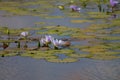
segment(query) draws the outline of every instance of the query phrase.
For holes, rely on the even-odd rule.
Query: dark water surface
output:
[[[10,57],[0,58],[0,80],[119,80],[120,78],[119,73],[120,75],[120,69],[119,64],[120,66],[120,61],[119,59],[115,60],[107,61],[94,60],[90,59],[81,59],[77,62],[73,63],[50,63],[43,60],[35,59],[24,57],[14,56],[16,57]]]

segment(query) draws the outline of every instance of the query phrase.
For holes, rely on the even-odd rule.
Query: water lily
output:
[[[52,40],[52,42],[54,46],[55,49],[57,49],[61,47],[63,47],[61,46],[65,44],[66,43],[62,40],[61,40],[56,39]]]
[[[115,10],[113,9],[117,7],[118,6],[116,5],[120,3],[116,0],[110,0],[110,4],[112,8],[112,12]]]
[[[46,46],[46,43],[45,38],[41,38],[40,42],[42,46]]]
[[[51,41],[53,37],[49,35],[45,35],[45,41],[47,44],[51,43]]]
[[[25,31],[27,32],[21,32],[21,34],[20,35],[26,39],[24,40],[26,40],[24,45],[24,49],[27,49],[28,45],[27,44],[27,38],[29,34],[29,32]]]
[[[80,12],[81,8],[75,5],[70,5],[70,9],[72,9],[72,11],[76,11]]]
[[[113,8],[114,7],[119,3],[117,0],[110,0],[110,4]]]
[[[49,47],[50,45],[48,44],[53,44],[55,50],[56,49],[57,49],[69,46],[70,44],[70,42],[56,39],[53,37],[49,35],[45,35],[45,36],[41,38],[39,43],[38,44],[39,48],[40,46],[45,47]]]
[[[27,37],[29,34],[29,32],[25,31],[27,32],[21,32],[21,34],[20,35],[24,37]]]
[[[45,37],[43,38],[41,38],[40,43],[41,43],[43,47],[48,47],[48,46],[51,42],[53,38],[53,37],[49,35],[45,35]]]

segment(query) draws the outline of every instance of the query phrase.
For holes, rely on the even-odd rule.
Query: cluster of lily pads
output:
[[[70,7],[69,7],[72,11],[77,11],[77,12],[80,12],[82,6],[83,8],[87,8],[90,5],[93,6],[96,5],[99,11],[99,12],[114,12],[117,7],[118,7],[119,4],[119,1],[118,0],[102,0],[102,1],[101,0],[79,0],[79,1],[71,0],[68,4],[70,4]],[[65,5],[60,5],[58,6],[59,9],[63,10]],[[78,6],[77,5],[81,5],[81,7]],[[92,2],[92,3],[91,2]],[[92,3],[93,3],[93,4]],[[92,4],[92,5],[91,5]],[[104,5],[104,6],[103,6]]]
[[[79,58],[85,58],[98,59],[107,60],[112,59],[116,59],[120,58],[119,54],[120,46],[120,42],[119,44],[120,37],[116,35],[119,35],[119,19],[115,19],[111,21],[111,24],[92,24],[87,28],[83,29],[79,28],[71,28],[63,26],[55,27],[57,26],[46,26],[39,28],[33,28],[38,31],[37,32],[38,35],[45,35],[45,36],[43,36],[38,39],[30,38],[32,36],[29,36],[30,32],[28,31],[31,29],[21,29],[17,30],[11,29],[6,30],[6,33],[1,33],[6,29],[2,28],[1,29],[0,28],[1,32],[0,34],[5,36],[7,33],[10,38],[9,40],[0,40],[0,42],[11,43],[17,41],[24,45],[24,43],[25,41],[28,47],[27,49],[27,47],[23,49],[22,46],[20,49],[19,45],[21,44],[18,44],[18,48],[1,50],[0,53],[1,56],[12,56],[20,54],[20,56],[28,56],[33,58],[44,59],[51,62],[74,62],[79,60]],[[72,39],[76,41],[76,42],[80,42],[80,43],[85,41],[87,42],[82,44],[84,45],[74,44],[72,42],[72,45],[68,47],[64,44],[68,41],[66,41],[62,39],[57,39],[50,35],[55,35],[63,37],[64,36],[70,36],[69,40],[72,41]],[[31,40],[34,40],[38,42],[38,47],[35,46],[35,48],[31,48],[31,46],[29,46],[29,42],[31,42]],[[67,57],[66,58],[61,60],[58,56],[63,54]],[[11,39],[11,36],[15,36],[19,37],[19,39],[15,40]],[[34,41],[32,41],[32,44],[34,44]],[[18,35],[20,34],[20,38]],[[44,34],[50,34],[48,35],[46,35]],[[31,31],[33,29],[32,27]],[[19,34],[15,34],[18,33],[20,33]],[[11,48],[10,46],[9,48]]]
[[[27,2],[17,1],[8,2],[6,1],[1,1],[0,6],[1,4],[0,9],[0,10],[4,10],[8,12],[13,13],[15,15],[25,15],[40,16],[44,16],[44,17],[49,14],[45,14],[51,12],[51,7],[52,9],[57,7],[54,6],[60,1],[58,0],[54,0],[50,1],[46,0],[42,1],[44,0],[40,1],[42,0],[35,0],[37,1],[32,2],[34,1],[25,1]],[[59,5],[58,8],[60,9],[64,9],[64,6],[69,6],[70,9],[72,9],[72,11],[80,11],[81,7],[78,6],[86,7],[90,5],[91,6],[97,5],[99,10],[99,11],[103,11],[106,9],[102,10],[100,9],[102,9],[102,5],[106,5],[109,4],[113,7],[115,7],[119,2],[114,0],[110,0],[110,4],[108,0],[101,0],[103,1],[99,0],[63,0],[59,3],[63,3],[63,5]],[[90,3],[92,2],[93,4]],[[33,7],[36,6],[35,8]],[[29,8],[32,7],[34,8]]]

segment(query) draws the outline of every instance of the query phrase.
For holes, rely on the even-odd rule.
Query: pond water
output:
[[[13,57],[10,57],[0,58],[0,80],[34,80],[32,79],[37,80],[119,80],[120,78],[119,73],[120,75],[120,66],[119,68],[120,63],[119,59],[117,60],[104,61],[100,60],[84,59],[84,58],[79,60],[78,62],[70,63],[50,63],[43,60],[35,59],[26,57],[22,57],[17,56]]]
[[[31,27],[35,26],[33,27],[37,26],[41,27],[39,26],[50,26],[48,25],[52,26],[56,26],[59,25],[64,26],[75,27],[79,27],[83,28],[91,24],[87,23],[89,24],[75,24],[74,22],[74,24],[70,22],[72,19],[72,18],[67,17],[59,18],[55,18],[51,19],[53,18],[48,19],[50,18],[45,19],[47,18],[43,18],[36,16],[7,16],[7,17],[3,15],[5,15],[5,12],[1,11],[0,14],[1,12],[0,21],[0,26],[7,26],[11,28],[20,28]],[[56,11],[51,14],[54,15],[52,14],[57,14],[56,17],[59,13],[60,16],[61,11],[59,10]],[[34,24],[38,22],[45,22],[45,24],[35,25],[37,24]],[[77,19],[76,17],[75,19]],[[6,14],[7,15],[7,12]]]
[[[78,60],[74,62],[64,62],[64,59],[69,58],[70,58],[71,61],[71,57],[76,60],[76,57],[74,57],[73,53],[67,53],[63,52],[64,50],[60,51],[64,53],[60,54],[58,51],[55,55],[62,61],[63,59],[63,62],[49,62],[49,59],[47,60],[46,56],[54,57],[56,57],[50,54],[42,57],[44,58],[39,59],[35,59],[33,58],[38,56],[37,55],[33,53],[26,55],[29,57],[25,57],[18,55],[19,56],[5,57],[0,56],[0,80],[119,80],[120,78],[120,58],[110,59],[104,60],[104,59],[108,57],[103,58],[103,60],[98,60],[105,56],[98,55],[96,54],[94,55],[97,55],[98,59],[94,58],[88,58],[88,56],[85,58],[79,58],[77,57]],[[100,37],[98,36],[101,31],[97,32],[91,32],[90,34],[89,27],[92,23],[94,25],[93,26],[97,24],[108,23],[115,19],[111,16],[106,18],[107,17],[97,16],[101,13],[96,14],[94,13],[98,12],[98,8],[93,8],[89,5],[87,8],[83,8],[80,13],[76,12],[71,12],[68,7],[68,4],[65,8],[65,10],[61,10],[59,9],[55,6],[57,1],[51,0],[52,5],[52,9],[50,7],[50,11],[45,11],[47,6],[43,9],[43,14],[40,10],[43,8],[40,7],[44,5],[42,4],[30,5],[26,6],[24,6],[28,4],[24,4],[23,8],[27,9],[33,9],[33,13],[31,10],[31,14],[29,14],[21,15],[15,12],[10,12],[9,9],[4,10],[0,10],[0,27],[16,28],[20,29],[20,28],[24,29],[25,28],[38,28],[46,26],[66,26],[69,28],[79,28],[84,30],[80,33],[82,33],[86,32],[86,34],[95,36]],[[109,34],[107,33],[108,36],[113,37],[115,36],[115,38],[109,40],[109,37],[105,38],[107,40],[102,40],[95,38],[96,39],[87,38],[83,33],[83,37],[84,38],[75,40],[76,38],[72,40],[71,39],[72,47],[67,48],[69,49],[73,48],[77,53],[78,51],[77,55],[82,54],[88,54],[93,51],[93,55],[95,53],[94,51],[96,50],[96,53],[104,49],[106,49],[105,45],[103,45],[103,42],[107,44],[111,43],[110,45],[110,49],[114,48],[118,48],[110,51],[114,51],[119,52],[116,55],[120,56],[119,51],[120,53],[119,45],[118,45],[120,41],[119,36],[119,31],[118,32],[117,30],[116,34]],[[39,44],[35,41],[31,42],[28,42],[28,47],[37,47],[35,46]],[[64,38],[68,39],[72,37],[68,36],[59,36],[55,34],[52,35],[59,39]],[[17,45],[17,43],[12,42],[9,47],[8,49],[9,51],[9,48],[15,49]],[[8,38],[8,35],[2,35],[1,36],[2,32],[0,32],[0,40],[5,40],[2,38]],[[119,29],[119,27],[114,29],[113,28],[107,28],[106,31],[111,31],[112,29],[114,33],[115,29],[116,29],[120,30]],[[19,2],[19,0],[0,0],[2,2],[11,1],[15,1]],[[3,48],[1,47],[2,43],[0,43],[0,55],[2,51],[4,52]],[[32,37],[39,37],[39,34],[33,34]],[[117,19],[119,19],[120,17],[119,13],[115,13],[117,14]],[[117,47],[115,46],[111,47],[112,43],[117,45]],[[27,0],[21,0],[24,2],[30,2]],[[45,15],[41,17],[41,12],[42,14],[43,15],[45,12]],[[22,47],[25,43],[23,40],[22,45]],[[48,7],[51,6],[47,2]],[[93,49],[89,48],[93,45]],[[25,53],[21,51],[17,53]],[[39,32],[39,29],[34,31]],[[16,38],[19,36],[12,36]],[[27,3],[30,4],[36,4],[34,3]],[[107,7],[104,4],[103,7]],[[24,12],[24,9],[20,12]],[[103,33],[106,33],[104,31],[103,29]],[[46,2],[43,1],[43,3],[46,3]],[[34,0],[30,0],[31,1],[35,1]],[[22,6],[18,6],[16,7],[20,7]],[[76,35],[77,33],[77,29],[76,31]],[[88,48],[88,52],[86,52],[87,50]],[[85,36],[86,39],[84,39]],[[32,29],[31,32],[32,34]],[[87,32],[88,29],[88,34]],[[30,56],[33,55],[32,57]]]

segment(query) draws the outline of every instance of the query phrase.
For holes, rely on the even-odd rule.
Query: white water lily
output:
[[[45,38],[41,38],[40,42],[44,44],[45,44]]]
[[[45,46],[46,43],[45,38],[41,38],[40,42],[42,46]]]
[[[57,49],[64,47],[66,47],[70,45],[70,42],[69,41],[65,41],[56,39],[53,37],[49,35],[45,35],[45,37],[42,37],[40,41],[42,47],[49,47],[49,44],[53,44],[54,48]]]
[[[66,43],[62,40],[61,40],[56,39],[52,40],[52,42],[54,46],[54,48],[58,49],[59,48],[61,47]]]
[[[65,41],[61,40],[58,41],[60,46],[63,46],[65,43]]]
[[[52,40],[52,42],[54,46],[55,49],[58,49],[59,45],[58,40]]]
[[[29,32],[25,31],[27,32],[21,32],[21,34],[20,35],[24,37],[27,37],[29,34]]]
[[[48,46],[51,42],[53,38],[53,37],[49,35],[45,35],[45,37],[43,38],[41,38],[40,43],[44,46],[48,47]]]
[[[80,12],[81,8],[79,8],[81,7],[77,8],[77,11]]]

